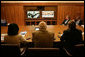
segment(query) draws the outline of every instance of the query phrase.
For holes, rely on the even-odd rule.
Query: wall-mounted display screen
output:
[[[40,11],[27,11],[27,18],[39,18],[40,16]]]
[[[42,18],[54,18],[54,11],[42,11]]]

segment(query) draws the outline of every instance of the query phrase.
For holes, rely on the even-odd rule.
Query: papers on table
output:
[[[59,34],[62,36],[64,34]]]
[[[22,33],[21,31],[19,35],[22,35],[24,37],[26,35],[27,31],[23,31]]]
[[[82,32],[82,35],[84,35],[84,32]]]
[[[4,41],[4,36],[8,34],[1,34],[1,41]]]
[[[36,32],[38,29],[39,31],[39,27],[35,27]]]
[[[84,29],[84,25],[80,25],[83,27]]]

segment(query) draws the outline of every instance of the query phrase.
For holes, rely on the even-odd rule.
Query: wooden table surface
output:
[[[60,35],[59,32],[62,34],[64,33],[62,32],[68,28],[68,26],[60,25],[47,25],[47,30],[51,32],[55,33],[55,40],[56,38],[55,42],[61,41],[59,40],[61,39],[57,36]],[[19,26],[19,33],[23,31],[27,31],[27,33],[24,38],[31,38],[31,39],[28,40],[28,42],[32,42],[32,33],[33,32],[35,31],[35,27],[38,27],[36,26],[32,26],[34,25],[30,26]],[[1,26],[1,34],[6,34],[8,29],[8,27],[6,26]],[[83,32],[84,32],[84,28],[81,26],[77,26],[77,29],[79,29]],[[84,34],[83,36],[83,41],[84,39]]]

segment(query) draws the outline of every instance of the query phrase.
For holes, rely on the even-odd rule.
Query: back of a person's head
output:
[[[47,25],[44,21],[41,21],[39,24],[39,29],[42,31],[46,31]]]
[[[68,15],[64,18],[66,19],[70,19],[70,16]]]
[[[72,29],[76,29],[76,25],[74,21],[70,21],[69,24],[69,29],[74,30]]]
[[[12,22],[9,26],[8,24],[8,35],[17,35],[19,30],[19,28],[17,24],[13,23]]]

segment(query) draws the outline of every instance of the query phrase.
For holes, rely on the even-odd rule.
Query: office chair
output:
[[[20,49],[18,45],[16,44],[1,44],[1,56],[20,56]]]
[[[84,44],[78,44],[74,46],[73,51],[73,56],[85,56],[85,54],[84,47],[85,49]]]
[[[84,52],[85,54],[84,49],[84,44],[77,44],[72,47],[70,48],[69,46],[69,49],[62,48],[66,51],[66,52],[68,55],[69,56],[85,56]]]
[[[26,56],[62,56],[62,51],[58,48],[28,48],[26,54]]]

